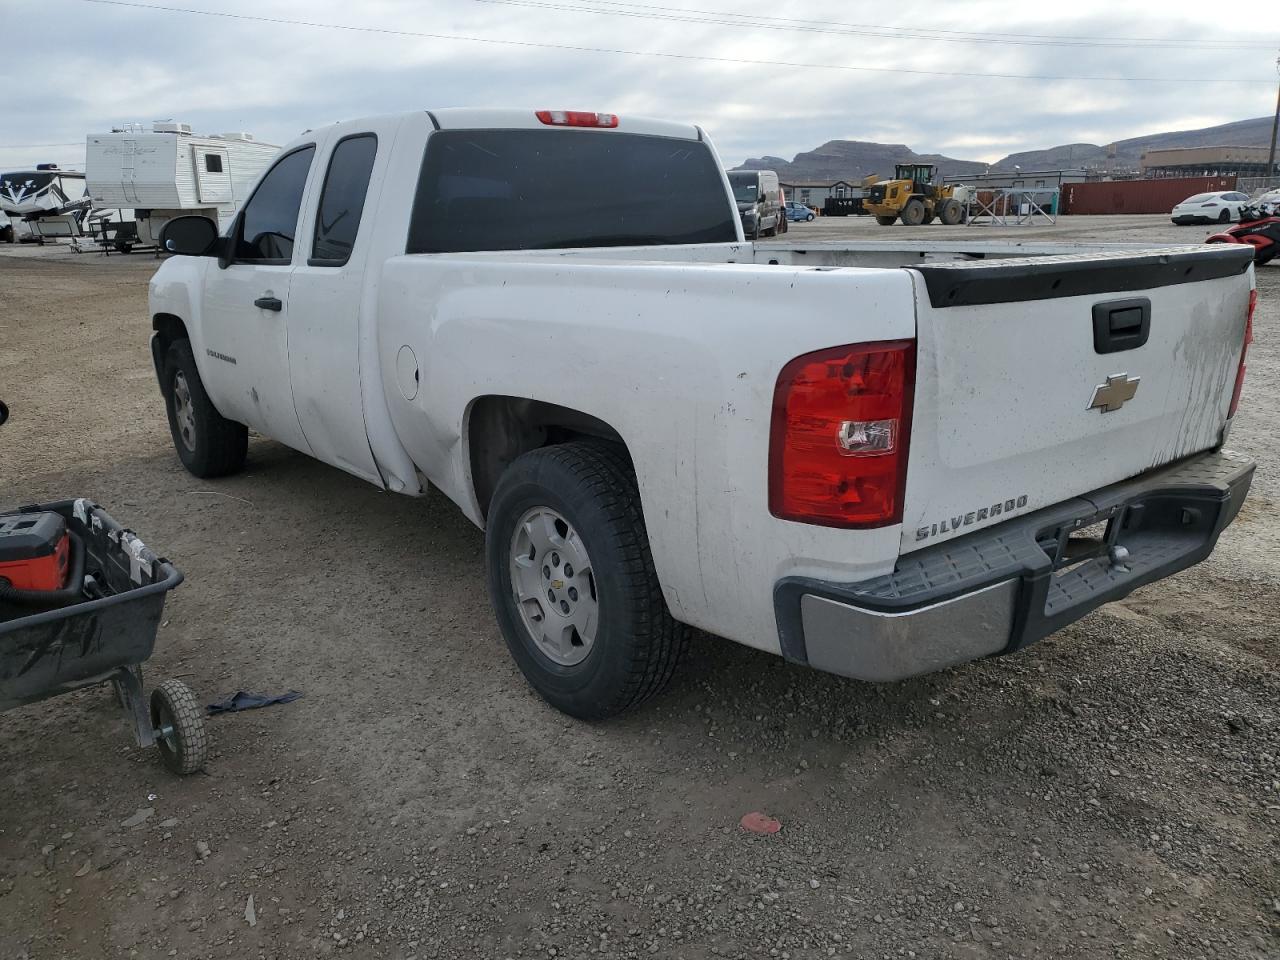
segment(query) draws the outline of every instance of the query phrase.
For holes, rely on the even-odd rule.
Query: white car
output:
[[[1237,191],[1224,191],[1198,194],[1188,198],[1175,206],[1171,214],[1172,222],[1177,225],[1235,222],[1239,220],[1240,211],[1249,201],[1248,195]]]
[[[160,240],[171,256],[151,279],[152,351],[178,457],[198,477],[231,474],[245,466],[250,428],[392,492],[447,497],[486,534],[486,571],[497,623],[515,660],[539,693],[568,714],[593,719],[616,713],[658,691],[674,671],[691,626],[834,673],[885,682],[1023,648],[1108,602],[1204,559],[1243,503],[1255,467],[1222,447],[1239,398],[1253,293],[1253,249],[1239,243],[1138,250],[990,242],[746,243],[729,181],[704,131],[691,125],[597,113],[449,108],[319,126],[288,145],[221,237],[203,216],[170,220]],[[461,591],[479,587],[471,568],[432,554],[430,521],[414,523],[402,590],[412,603],[415,576],[454,576]],[[340,517],[322,517],[340,550],[374,548],[373,540]],[[421,663],[488,640],[481,634],[416,647]]]

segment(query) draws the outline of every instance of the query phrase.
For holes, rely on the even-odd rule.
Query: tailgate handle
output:
[[[1115,353],[1140,347],[1147,342],[1150,331],[1151,303],[1146,297],[1096,303],[1092,309],[1095,352],[1099,354]]]

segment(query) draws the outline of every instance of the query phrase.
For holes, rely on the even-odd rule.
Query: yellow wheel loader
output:
[[[873,176],[863,180],[866,191],[864,207],[881,225],[888,226],[900,219],[903,224],[914,226],[930,223],[937,219],[946,225],[956,225],[965,221],[966,207],[961,198],[967,198],[967,188],[951,185],[934,185],[936,166],[926,164],[897,164],[894,179],[884,182]]]

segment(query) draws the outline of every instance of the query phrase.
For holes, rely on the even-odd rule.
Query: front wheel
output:
[[[246,426],[222,417],[210,400],[202,384],[189,340],[180,339],[171,344],[166,354],[162,379],[162,386],[174,447],[185,468],[197,477],[208,478],[228,475],[239,471],[246,460],[248,433]]]
[[[516,459],[499,480],[487,517],[486,556],[491,603],[511,654],[533,688],[555,708],[580,719],[599,720],[621,713],[659,692],[670,679],[687,640],[687,629],[673,619],[665,603],[653,563],[633,470],[621,447],[601,442],[580,441],[534,450]]]
[[[810,222],[815,219],[815,215],[810,211],[805,218],[806,222]]]
[[[1216,221],[1222,223],[1227,223],[1231,222],[1231,216],[1229,210],[1222,210]]]
[[[903,224],[910,226],[918,226],[924,223],[926,219],[926,209],[924,204],[918,198],[911,198],[902,209],[900,216]]]

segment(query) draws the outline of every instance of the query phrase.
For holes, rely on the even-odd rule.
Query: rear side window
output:
[[[213,173],[219,173],[223,172],[222,156],[215,153],[205,153],[204,158],[206,172]]]
[[[729,204],[719,168],[705,142],[599,131],[537,130],[436,131],[429,139],[413,208],[406,252],[423,253],[727,242],[736,241],[736,212]]]
[[[350,257],[358,232],[377,148],[377,137],[371,133],[344,138],[335,148],[326,175],[318,209],[312,254],[309,266],[342,266]]]
[[[291,153],[280,159],[267,173],[244,208],[235,237],[235,260],[281,264],[290,262],[304,188],[315,150],[314,146],[307,146]]]

